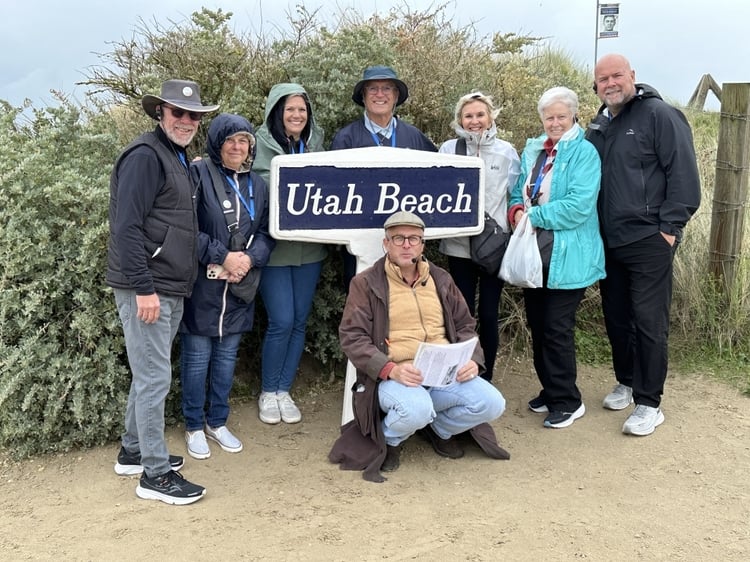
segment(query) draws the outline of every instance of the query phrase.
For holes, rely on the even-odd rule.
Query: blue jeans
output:
[[[182,407],[187,432],[202,429],[205,423],[214,428],[226,425],[229,413],[229,397],[232,385],[238,347],[242,338],[242,333],[211,337],[181,333],[181,359]]]
[[[183,314],[183,297],[160,295],[160,316],[154,324],[147,324],[137,318],[136,294],[134,290],[114,289],[115,300],[123,328],[129,365],[133,375],[124,418],[125,431],[121,442],[126,451],[133,453],[139,451],[146,476],[155,477],[170,471],[169,456],[164,436],[164,415],[165,401],[170,389],[172,376],[171,347]]]
[[[431,423],[436,435],[446,439],[470,429],[482,423],[497,419],[505,411],[505,400],[501,393],[490,383],[480,377],[462,383],[458,383],[445,387],[408,387],[397,381],[389,380],[381,382],[378,390],[380,407],[386,414],[382,422],[386,443],[391,446],[396,446],[420,429]]]
[[[262,392],[288,392],[293,384],[304,348],[306,327],[323,261],[294,266],[266,266],[261,277],[260,292],[268,317],[268,325],[262,346]]]

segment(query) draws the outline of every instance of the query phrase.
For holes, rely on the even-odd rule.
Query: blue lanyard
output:
[[[394,119],[392,116],[391,121],[391,125],[389,125],[391,129],[391,135],[390,139],[391,143],[391,147],[396,147],[396,124]],[[370,133],[376,146],[382,146],[382,138],[366,126],[367,129]],[[375,129],[375,124],[369,118],[365,113],[365,119],[370,122],[370,125]]]
[[[377,134],[373,133],[370,130],[370,133],[374,141],[376,146],[381,146],[381,141]],[[392,132],[390,140],[391,142],[391,147],[396,147],[396,132],[395,127]]]
[[[245,208],[251,220],[254,220],[255,209],[254,208],[254,199],[252,195],[253,189],[252,180],[248,175],[248,191],[250,195],[250,204],[248,204],[235,183],[234,178],[229,175],[224,174],[230,185],[237,195]]]
[[[305,152],[305,145],[303,139],[300,138],[299,142],[299,146],[300,148],[299,153],[301,154]],[[296,154],[295,148],[294,147],[294,143],[291,143],[290,148],[291,146],[291,154]]]
[[[546,174],[549,170],[545,171],[546,164],[549,156],[545,156],[545,159],[540,168],[540,170],[535,182],[534,187],[530,196],[531,201],[536,197],[540,190],[543,179]]]

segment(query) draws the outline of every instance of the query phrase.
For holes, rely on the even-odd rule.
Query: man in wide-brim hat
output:
[[[142,105],[147,115],[161,123],[161,127],[171,141],[182,147],[187,147],[194,137],[203,114],[215,111],[220,106],[216,105],[203,105],[200,98],[200,90],[197,83],[190,81],[173,79],[165,81],[162,85],[160,96],[148,94],[143,96]]]
[[[408,99],[408,88],[391,67],[377,65],[365,68],[361,80],[354,86],[352,100],[365,109],[363,117],[341,128],[332,139],[331,150],[380,146],[412,149],[436,152],[437,148],[419,129],[395,117],[395,109]],[[349,284],[356,271],[356,259],[344,249],[342,255],[344,266],[344,288],[348,291]]]
[[[184,297],[190,296],[198,269],[196,249],[198,230],[193,200],[194,188],[188,172],[188,162],[185,149],[193,139],[203,115],[216,109],[218,105],[202,105],[198,83],[184,80],[169,80],[163,83],[160,96],[145,95],[141,104],[148,115],[159,122],[154,131],[143,134],[124,149],[114,165],[110,181],[109,229],[110,233],[106,282],[113,290],[124,334],[132,380],[125,416],[123,433],[115,470],[118,475],[142,474],[136,490],[138,497],[179,505],[193,503],[205,495],[205,488],[187,481],[178,471],[183,465],[183,457],[169,455],[164,437],[164,405],[172,381],[171,346],[182,317]]]

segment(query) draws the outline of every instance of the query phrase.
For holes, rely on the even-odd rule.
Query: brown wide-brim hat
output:
[[[142,105],[146,113],[153,119],[158,120],[156,109],[157,106],[166,103],[187,111],[202,113],[208,113],[218,109],[219,105],[203,106],[200,97],[200,89],[197,83],[190,81],[173,79],[165,81],[162,85],[160,96],[147,94],[142,97]]]
[[[360,106],[364,107],[363,90],[366,83],[373,80],[389,80],[395,83],[399,92],[399,96],[395,106],[399,106],[407,100],[408,96],[408,89],[405,83],[398,78],[394,70],[390,67],[377,65],[369,67],[364,70],[362,79],[356,84],[353,91],[352,100]]]

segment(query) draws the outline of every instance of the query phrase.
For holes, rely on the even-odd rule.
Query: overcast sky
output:
[[[337,0],[328,2],[317,0],[114,0],[107,2],[76,0],[61,2],[42,0],[3,0],[0,27],[0,98],[19,106],[27,97],[38,107],[52,102],[51,89],[60,90],[82,100],[84,91],[74,83],[83,79],[87,67],[101,62],[96,54],[111,51],[109,43],[131,37],[141,18],[148,23],[184,20],[201,6],[233,12],[232,26],[238,32],[273,32],[277,26],[288,30],[287,14],[298,4],[304,4],[310,12],[321,6],[321,16],[333,23],[344,8],[352,8],[359,14],[368,15],[375,11],[386,14],[392,6],[404,8],[404,0]],[[616,51],[630,58],[637,80],[652,84],[666,97],[681,103],[687,102],[702,75],[709,72],[719,84],[727,82],[750,82],[750,42],[746,36],[750,19],[750,0],[622,0],[620,4],[619,37],[598,41],[598,56]],[[567,52],[577,62],[592,69],[594,63],[597,0],[484,0],[448,1],[447,13],[460,25],[474,22],[481,35],[510,32],[545,37],[550,44]],[[438,4],[430,1],[409,0],[412,9],[421,10]],[[709,108],[718,109],[720,104],[709,94]]]

